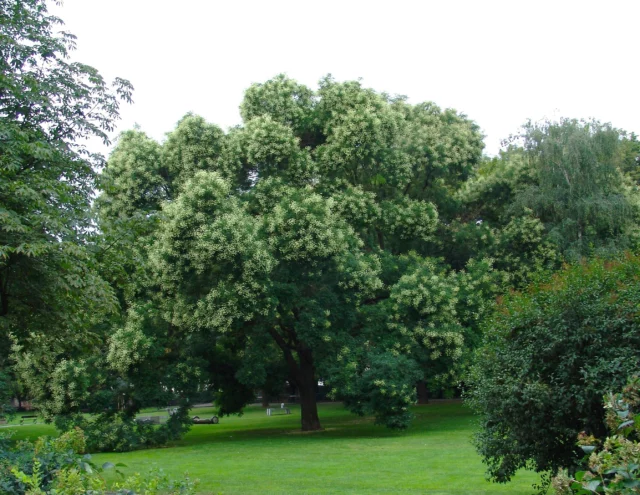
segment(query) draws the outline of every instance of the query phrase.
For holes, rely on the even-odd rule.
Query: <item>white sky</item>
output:
[[[281,72],[315,89],[318,79],[330,72],[339,80],[363,78],[363,85],[382,91],[409,96],[410,102],[433,101],[442,107],[453,107],[478,122],[486,136],[486,153],[495,155],[502,141],[528,118],[594,117],[640,135],[640,40],[639,36],[640,0],[562,1],[385,1],[328,0],[311,2],[282,0],[256,1],[180,0],[65,0],[63,8],[50,8],[66,22],[66,29],[78,36],[78,49],[73,58],[98,68],[105,77],[121,76],[135,85],[134,104],[123,108],[119,131],[137,124],[158,141],[190,110],[225,128],[240,123],[238,108],[245,90],[252,82],[263,82]]]

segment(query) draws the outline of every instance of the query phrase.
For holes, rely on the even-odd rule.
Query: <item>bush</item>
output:
[[[581,452],[575,444],[575,437],[582,431],[600,438],[607,435],[605,415],[601,406],[602,396],[610,389],[621,389],[636,370],[640,359],[640,317],[637,309],[640,299],[640,257],[629,255],[617,261],[595,260],[567,268],[531,286],[525,293],[513,293],[499,303],[495,312],[485,325],[484,344],[469,377],[470,389],[467,393],[468,401],[481,416],[481,430],[476,437],[476,446],[488,468],[488,474],[493,481],[506,482],[520,468],[527,467],[542,472],[556,472],[560,467],[574,468]]]
[[[93,463],[89,454],[82,455],[86,447],[85,433],[80,429],[76,428],[55,439],[41,437],[35,444],[28,442],[20,442],[15,447],[11,447],[7,436],[0,437],[0,492],[15,495],[107,495],[154,495],[160,493],[168,495],[193,495],[198,482],[186,476],[181,481],[171,481],[160,469],[152,469],[145,475],[136,473],[126,478],[117,468],[126,466],[119,464],[105,463],[101,466],[97,466]],[[102,472],[113,468],[121,479],[108,489]]]
[[[146,423],[137,422],[134,417],[122,413],[114,414],[100,414],[90,419],[83,415],[67,416],[57,416],[56,421],[56,427],[62,431],[68,431],[73,428],[81,428],[84,432],[88,452],[122,452],[163,445],[172,440],[180,439],[189,429],[191,424],[187,407],[180,407],[177,412],[171,415],[166,423],[158,426]]]
[[[599,439],[581,434],[577,442],[587,454],[584,459],[585,470],[577,472],[573,477],[569,476],[566,470],[561,470],[553,480],[553,486],[557,495],[589,495],[602,493],[614,495],[640,494],[640,445],[637,440],[640,429],[640,423],[636,422],[635,416],[640,410],[640,379],[635,376],[621,394],[611,394],[605,398],[606,420],[612,434],[603,441],[602,448],[598,449]]]

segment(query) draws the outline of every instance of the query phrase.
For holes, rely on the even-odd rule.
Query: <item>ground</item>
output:
[[[219,425],[195,425],[185,439],[167,448],[116,454],[101,454],[93,457],[98,462],[124,462],[127,466],[125,473],[144,471],[154,465],[161,467],[172,477],[179,477],[185,472],[200,480],[199,493],[206,494],[373,494],[484,495],[495,494],[529,495],[533,492],[531,485],[539,479],[535,474],[523,472],[507,485],[492,484],[484,480],[484,468],[471,443],[475,419],[468,409],[457,402],[430,404],[413,408],[416,418],[411,428],[404,432],[394,432],[373,424],[372,418],[362,418],[348,414],[340,404],[320,404],[320,417],[325,431],[301,434],[299,409],[293,404],[292,414],[267,417],[261,407],[250,407],[242,417],[222,417]],[[30,425],[16,428],[18,439],[56,432],[51,426]],[[195,410],[194,414],[205,417],[213,414],[213,408]],[[147,411],[146,415],[162,415],[162,412]]]

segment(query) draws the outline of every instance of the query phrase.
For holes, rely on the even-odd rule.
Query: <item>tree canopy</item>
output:
[[[320,428],[314,399],[319,378],[328,383],[335,398],[343,398],[356,413],[374,412],[379,421],[395,427],[406,427],[417,381],[425,379],[447,382],[465,347],[471,344],[479,316],[498,286],[490,262],[479,262],[467,271],[457,272],[430,255],[440,213],[455,205],[454,192],[480,162],[483,141],[476,125],[462,114],[428,103],[417,105],[364,88],[357,82],[338,83],[330,77],[323,78],[316,92],[282,75],[248,90],[240,108],[245,124],[226,133],[192,114],[183,118],[161,147],[136,130],[123,135],[105,170],[101,216],[111,223],[142,213],[147,220],[152,209],[160,220],[148,246],[148,266],[160,295],[153,300],[159,314],[182,335],[189,354],[208,359],[211,383],[224,398],[234,396],[224,388],[255,389],[263,387],[270,368],[280,362],[301,394],[303,430]],[[468,310],[457,294],[472,292],[471,286],[484,286],[477,305]],[[213,358],[232,355],[232,379],[225,379]],[[224,404],[220,405],[227,412],[238,411],[245,403]],[[142,185],[135,182],[148,173],[154,176]]]
[[[41,0],[2,0],[0,4],[0,182],[0,354],[0,367],[6,367],[12,344],[16,346],[17,356],[29,354],[41,363],[40,368],[52,367],[46,371],[63,373],[64,363],[55,358],[61,351],[88,346],[95,336],[85,330],[116,309],[117,302],[111,289],[97,271],[92,246],[93,231],[90,208],[98,166],[102,164],[101,158],[88,152],[84,140],[95,136],[106,142],[116,120],[121,101],[131,101],[132,86],[120,78],[109,85],[93,67],[69,61],[69,54],[75,47],[75,37],[57,29],[61,21],[47,12],[46,3]]]
[[[527,394],[529,363],[553,342],[580,346],[592,330],[583,320],[601,318],[610,333],[623,332],[619,355],[634,357],[636,342],[625,342],[628,321],[615,320],[626,305],[607,272],[635,277],[630,259],[611,265],[585,265],[559,274],[554,291],[538,284],[522,295],[509,295],[487,325],[497,295],[524,288],[543,271],[597,254],[638,248],[638,138],[596,121],[529,122],[497,158],[482,157],[483,139],[478,126],[462,113],[426,102],[411,105],[405,97],[379,93],[355,81],[340,82],[326,75],[313,90],[282,74],[247,89],[240,107],[243,124],[225,131],[196,114],[186,114],[161,144],[137,128],[122,133],[107,163],[85,147],[92,136],[107,142],[122,101],[131,101],[132,86],[121,78],[108,85],[94,68],[68,60],[76,39],[58,28],[62,21],[48,14],[44,0],[0,0],[0,375],[4,392],[26,388],[45,416],[64,428],[81,424],[91,448],[119,450],[152,445],[180,436],[190,424],[187,414],[192,398],[213,393],[221,414],[239,413],[258,390],[278,390],[286,380],[301,396],[303,430],[320,429],[315,397],[319,380],[355,414],[373,414],[377,422],[395,428],[407,428],[418,384],[433,390],[458,384],[482,340],[487,359],[475,366],[473,402],[489,418],[479,442],[495,479],[503,480],[533,459],[539,469],[561,465],[572,450],[552,443],[531,447],[533,426],[523,420],[518,431],[495,418],[518,409],[507,399],[497,404],[489,391],[503,386],[503,366],[516,368],[505,388]],[[603,376],[586,394],[549,419],[558,378],[578,381],[578,358],[554,347],[534,401],[546,434],[560,438],[578,424],[566,418],[578,411],[586,427],[597,428],[600,416],[590,416]],[[146,429],[134,421],[142,406],[164,404],[176,399],[180,411],[162,428]],[[615,314],[609,312],[593,285],[607,288]],[[574,367],[550,365],[559,356]],[[90,419],[79,414],[86,407],[98,415]],[[522,317],[530,331],[519,332]]]
[[[118,301],[110,285],[101,275],[96,256],[96,233],[91,211],[98,170],[104,163],[102,158],[88,151],[85,140],[96,137],[107,143],[122,102],[130,102],[132,86],[121,78],[109,85],[94,68],[68,59],[75,46],[75,36],[58,30],[63,22],[48,13],[46,4],[43,0],[4,1],[0,3],[0,202],[0,366],[29,387],[30,396],[40,400],[40,406],[49,413],[60,412],[83,396],[87,357],[98,353],[105,321],[117,312]]]

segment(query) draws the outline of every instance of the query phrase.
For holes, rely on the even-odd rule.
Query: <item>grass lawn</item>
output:
[[[498,485],[485,482],[484,467],[470,443],[475,418],[460,403],[435,403],[414,408],[415,420],[411,428],[404,432],[394,432],[374,425],[371,419],[351,415],[338,404],[321,404],[320,417],[325,431],[303,434],[299,430],[299,409],[293,405],[292,414],[267,417],[263,409],[251,406],[242,417],[221,418],[219,425],[195,425],[184,440],[166,448],[116,454],[102,454],[94,456],[97,462],[122,462],[126,464],[125,473],[143,472],[153,465],[161,467],[172,477],[178,478],[185,472],[201,481],[199,491],[204,494],[330,494],[334,493],[369,494],[428,494],[432,495],[493,494],[530,495],[533,491],[531,486],[538,478],[534,473],[522,472],[508,485]],[[55,432],[50,426],[33,425],[16,428],[19,438]],[[213,409],[198,409],[193,412],[203,418],[213,413]],[[161,415],[150,411],[145,415]]]

